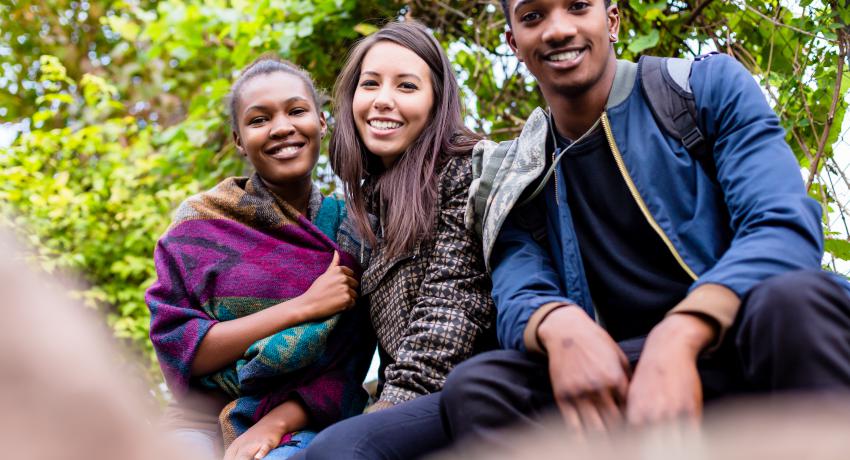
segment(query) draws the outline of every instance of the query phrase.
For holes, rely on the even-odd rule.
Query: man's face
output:
[[[568,95],[578,94],[588,90],[600,80],[611,60],[611,42],[616,40],[619,27],[619,18],[617,6],[611,6],[606,9],[604,0],[510,0],[508,4],[512,29],[506,33],[507,41],[517,56],[537,79],[545,94],[553,91]]]

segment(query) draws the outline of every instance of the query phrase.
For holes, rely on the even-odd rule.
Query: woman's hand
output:
[[[244,433],[234,440],[225,452],[224,460],[246,460],[261,459],[278,446],[281,440],[285,434],[303,429],[307,424],[307,413],[301,403],[295,400],[288,400],[273,409]]]
[[[282,438],[287,432],[281,432],[280,428],[268,423],[264,424],[262,418],[258,423],[253,426],[247,431],[238,437],[227,449],[224,456],[224,460],[246,460],[261,459],[266,456],[269,452],[278,446]]]
[[[327,317],[353,307],[357,298],[356,290],[359,284],[355,277],[354,272],[349,268],[339,264],[339,253],[335,251],[332,262],[326,271],[316,279],[308,290],[298,298],[301,303],[305,317],[303,321],[311,321]]]
[[[364,410],[364,414],[368,414],[390,408],[395,406],[392,402],[384,400],[380,400],[369,406]]]

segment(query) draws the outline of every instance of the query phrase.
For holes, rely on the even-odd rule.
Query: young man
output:
[[[820,270],[823,249],[820,206],[806,195],[796,163],[778,121],[751,75],[731,57],[716,54],[693,62],[690,80],[701,128],[711,142],[713,172],[708,172],[681,143],[660,129],[643,93],[637,65],[616,59],[613,47],[619,28],[618,8],[604,0],[502,0],[510,29],[505,35],[512,49],[536,79],[551,111],[536,110],[507,154],[493,184],[481,224],[486,258],[492,271],[501,350],[480,355],[454,370],[441,396],[444,414],[454,438],[473,436],[497,442],[505,439],[495,431],[510,423],[534,424],[538,414],[556,407],[572,430],[606,431],[626,423],[639,425],[680,417],[698,420],[704,400],[740,392],[796,390],[850,389],[850,301],[842,281]],[[528,205],[518,205],[541,182],[543,191]],[[483,145],[485,163],[496,144]],[[551,177],[541,177],[553,162],[557,164]]]

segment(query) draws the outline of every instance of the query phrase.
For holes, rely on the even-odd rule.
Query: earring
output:
[[[610,41],[614,43],[618,42],[618,39],[616,35],[614,34],[609,34]]]

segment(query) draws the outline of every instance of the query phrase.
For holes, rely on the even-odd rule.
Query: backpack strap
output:
[[[490,193],[492,189],[495,178],[508,152],[514,141],[505,141],[499,143],[490,156],[487,162],[482,164],[482,161],[473,161],[473,177],[480,177],[478,188],[475,192],[473,200],[474,224],[474,229],[477,234],[481,236],[483,229],[483,221]]]
[[[690,87],[689,80],[693,61],[683,59],[642,56],[638,64],[641,83],[643,90],[656,121],[663,130],[681,142],[689,153],[701,166],[707,175],[715,182],[717,174],[710,143],[699,127],[694,95]],[[716,52],[696,58],[701,60]]]

